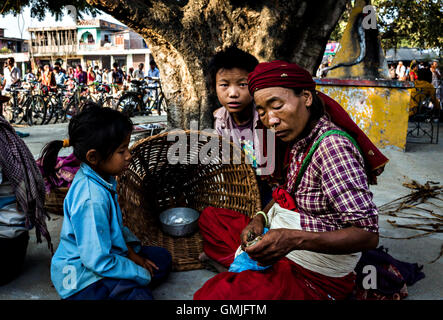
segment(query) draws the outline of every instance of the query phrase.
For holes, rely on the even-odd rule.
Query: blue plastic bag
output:
[[[270,267],[270,265],[268,266],[259,266],[258,263],[254,260],[252,260],[246,252],[243,252],[240,254],[235,258],[228,271],[231,272],[241,272],[247,270],[252,270],[259,271],[264,270]],[[269,229],[264,227],[264,231],[262,235],[264,235]]]

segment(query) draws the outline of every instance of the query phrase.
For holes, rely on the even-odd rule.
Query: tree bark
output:
[[[209,86],[205,71],[211,58],[217,51],[234,44],[240,48],[256,56],[259,61],[269,61],[277,59],[295,62],[313,72],[320,63],[328,38],[344,10],[347,0],[295,0],[291,1],[267,0],[191,0],[187,1],[171,0],[87,0],[88,3],[111,15],[144,37],[160,70],[163,88],[169,105],[168,123],[171,128],[189,128],[192,120],[198,121],[199,129],[212,128],[212,112],[218,105],[217,99]]]

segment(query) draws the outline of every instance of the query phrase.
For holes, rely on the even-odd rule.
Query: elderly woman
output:
[[[222,272],[206,282],[194,295],[196,299],[346,299],[352,292],[355,281],[354,269],[361,255],[361,251],[375,248],[378,243],[378,214],[368,185],[380,173],[387,160],[336,102],[327,96],[315,91],[315,83],[309,73],[298,65],[280,61],[259,64],[249,76],[248,85],[262,123],[274,131],[277,138],[286,145],[285,156],[277,159],[275,175],[282,174],[283,179],[273,193],[274,200],[262,211],[258,213],[251,219],[234,211],[209,207],[202,212],[199,223],[206,255],[227,268],[243,250],[261,266],[269,266],[265,269],[254,268],[240,272]],[[266,226],[269,230],[263,235]]]

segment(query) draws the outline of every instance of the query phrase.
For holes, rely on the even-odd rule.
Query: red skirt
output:
[[[351,273],[345,277],[335,278],[322,275],[304,268],[286,258],[282,258],[270,268],[262,271],[255,271],[249,270],[238,273],[230,272],[222,272],[207,281],[194,295],[194,300],[329,300],[333,299],[338,300],[345,299],[351,295],[355,282],[355,274]],[[203,239],[203,249],[209,257],[228,268],[233,261],[235,253],[241,242],[240,237],[241,232],[251,219],[242,214],[232,210],[209,207],[202,212],[199,221],[200,232]]]

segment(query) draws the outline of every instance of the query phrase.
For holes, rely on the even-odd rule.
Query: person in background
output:
[[[417,63],[413,63],[411,66],[411,69],[409,73],[409,81],[413,81],[417,80],[417,75],[418,67]]]
[[[61,61],[56,61],[54,64],[54,68],[57,67],[59,68],[60,72],[66,75],[67,72],[66,71],[62,66],[60,62]]]
[[[124,75],[123,71],[119,68],[119,64],[116,62],[115,61],[113,65],[112,76],[112,84],[116,85],[114,88],[114,93],[116,93],[121,90],[122,90],[124,82]]]
[[[32,81],[35,81],[36,79],[35,75],[33,74],[31,70],[30,70],[25,74],[24,79],[24,81],[28,83]]]
[[[134,69],[133,67],[130,67],[126,76],[126,80],[129,84],[130,83],[133,77]]]
[[[159,70],[156,65],[156,64],[152,59],[150,62],[150,68],[147,74],[148,82],[148,83],[153,85],[158,83],[154,80],[159,80],[160,78],[160,74]]]
[[[96,75],[92,67],[89,67],[87,73],[87,84],[89,85],[94,83],[96,78]]]
[[[65,85],[66,80],[68,80],[68,78],[65,73],[64,74],[60,68],[56,66],[55,68],[54,66],[54,72],[56,83],[56,85],[61,86]]]
[[[411,97],[409,107],[409,116],[412,116],[421,111],[418,107],[422,101],[429,97],[430,97],[430,100],[435,108],[435,112],[439,112],[437,111],[440,110],[440,101],[437,99],[435,87],[431,84],[432,76],[430,71],[424,68],[417,70],[417,80],[413,81],[415,85],[411,92]]]
[[[137,80],[143,80],[144,78],[144,73],[143,68],[144,70],[144,65],[145,64],[141,63],[138,65],[138,69],[135,70],[133,74],[133,78]]]
[[[95,67],[94,65],[94,70],[96,77],[96,82],[100,83],[104,82],[103,81],[102,73],[98,65],[96,65]]]
[[[48,88],[52,88],[56,87],[56,81],[55,76],[52,69],[49,65],[45,65],[44,67],[44,71],[41,82],[43,86],[47,86]]]
[[[70,80],[71,79],[75,78],[75,72],[73,67],[69,67],[68,70],[67,76]]]
[[[42,81],[44,73],[44,69],[43,65],[39,65],[37,69],[37,81],[40,82]]]
[[[396,70],[394,65],[392,64],[391,64],[389,69],[389,73],[392,80],[395,80],[396,78]]]
[[[438,67],[438,61],[434,60],[431,65],[430,70],[432,73],[432,83],[436,90],[437,100],[438,98],[440,102],[442,102],[443,94],[443,86],[441,85],[442,81],[442,75]]]
[[[11,89],[11,86],[16,86],[20,84],[21,78],[21,74],[20,69],[18,69],[15,65],[15,58],[11,57],[7,59],[6,66],[3,71],[4,72],[3,89],[4,90],[3,94],[5,94],[7,89]]]
[[[87,84],[87,74],[86,72],[82,70],[82,66],[79,63],[76,67],[76,69],[74,75],[75,78],[79,84]]]
[[[396,70],[396,75],[399,81],[405,81],[405,76],[406,70],[405,66],[404,66],[402,61],[399,61]]]

